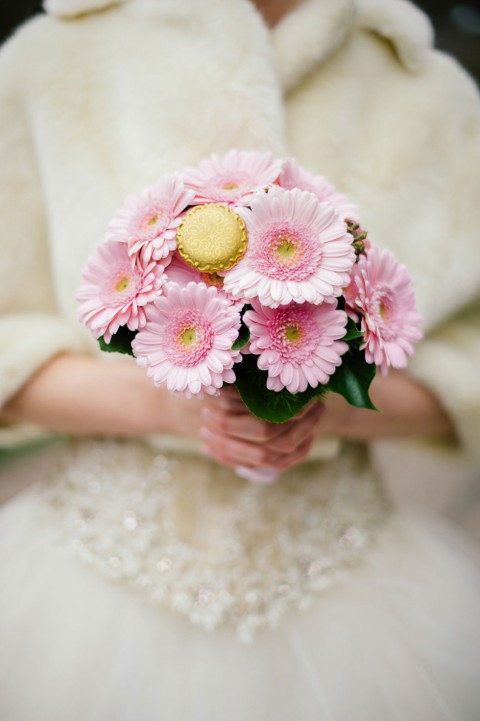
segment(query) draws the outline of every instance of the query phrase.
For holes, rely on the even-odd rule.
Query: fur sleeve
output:
[[[448,515],[451,519],[467,528],[479,538],[480,498],[480,374],[480,307],[468,314],[457,316],[429,334],[409,361],[408,374],[438,396],[454,424],[457,438],[452,442],[441,439],[413,439],[376,441],[371,448],[373,462],[380,472],[390,495],[397,506],[415,503]]]
[[[440,399],[455,424],[457,435],[462,444],[471,455],[480,459],[480,306],[478,309],[445,323],[437,330],[429,334],[417,350],[409,365],[409,374],[428,388]]]
[[[53,357],[63,351],[81,351],[78,331],[72,322],[62,317],[56,306],[54,285],[50,268],[48,241],[48,223],[43,206],[42,179],[36,164],[35,145],[29,119],[25,90],[21,91],[22,79],[18,77],[19,59],[8,43],[0,57],[0,105],[2,109],[0,116],[0,183],[2,190],[0,194],[1,240],[0,273],[0,407],[17,392],[28,379]]]

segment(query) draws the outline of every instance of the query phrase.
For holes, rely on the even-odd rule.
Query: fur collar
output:
[[[44,7],[48,15],[66,18],[76,17],[107,8],[111,6],[120,4],[128,0],[44,0]]]
[[[420,70],[432,42],[432,29],[427,17],[407,0],[305,0],[300,6],[286,16],[271,32],[276,67],[282,87],[287,92],[292,89],[316,66],[326,60],[331,53],[342,44],[354,26],[364,30],[374,32],[391,42],[400,61],[409,70],[414,72]],[[72,18],[126,3],[140,3],[144,0],[45,0],[44,5],[48,14],[64,18]],[[181,4],[175,3],[176,12],[186,17],[191,15],[191,10],[202,11],[202,2],[208,8],[210,0],[181,0]],[[149,0],[158,3],[159,11],[171,9],[171,3],[163,0]],[[245,4],[248,0],[229,0],[233,2]],[[252,9],[261,23],[259,14],[252,4]]]
[[[359,10],[358,25],[363,29],[374,32],[391,42],[401,63],[411,72],[416,72],[421,70],[426,60],[429,51],[433,43],[433,31],[430,21],[422,11],[406,0],[358,0]]]
[[[276,64],[281,83],[286,92],[292,89],[316,66],[326,60],[331,53],[341,45],[354,25],[357,11],[357,0],[307,0],[283,19],[272,31],[272,40],[276,58]]]

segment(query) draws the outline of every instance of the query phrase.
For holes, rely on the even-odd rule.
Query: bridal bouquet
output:
[[[334,391],[356,406],[374,409],[368,390],[378,366],[384,374],[389,367],[403,368],[421,335],[415,297],[407,271],[390,252],[373,246],[360,226],[357,209],[322,176],[313,175],[292,159],[278,160],[269,153],[230,151],[223,158],[215,155],[201,161],[198,166],[163,178],[138,194],[129,196],[110,222],[105,240],[88,261],[78,293],[79,315],[104,350],[133,354],[157,386],[164,383],[171,392],[195,396],[218,393],[223,384],[235,384],[246,406],[255,415],[269,421],[284,422],[300,411],[312,398]]]

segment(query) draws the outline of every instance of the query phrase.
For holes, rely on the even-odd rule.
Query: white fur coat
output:
[[[307,0],[270,32],[249,0],[46,0],[47,13],[26,24],[0,52],[1,233],[0,284],[0,404],[10,397],[40,367],[59,351],[93,352],[95,345],[76,321],[74,296],[86,258],[102,238],[108,220],[125,195],[214,151],[222,152],[231,147],[289,153],[310,169],[328,176],[360,206],[362,221],[374,241],[393,250],[413,274],[427,334],[408,371],[436,392],[456,422],[460,443],[453,449],[431,443],[409,444],[412,453],[428,453],[430,468],[450,463],[449,473],[456,473],[470,453],[478,457],[480,445],[480,324],[475,310],[480,278],[479,210],[480,104],[475,85],[451,58],[433,51],[431,27],[425,17],[405,0]],[[385,449],[395,452],[401,444],[377,444],[379,462],[391,469]]]

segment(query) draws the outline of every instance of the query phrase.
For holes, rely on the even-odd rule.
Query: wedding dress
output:
[[[0,718],[6,721],[94,721],[148,721],[160,718],[187,721],[263,719],[318,721],[415,721],[476,721],[480,707],[480,567],[477,550],[439,518],[393,513],[362,445],[343,445],[335,462],[327,458],[333,449],[319,447],[326,460],[315,459],[292,470],[271,486],[252,484],[201,456],[156,449],[142,442],[68,441],[60,451],[52,478],[27,490],[0,509],[0,647],[2,688]]]

